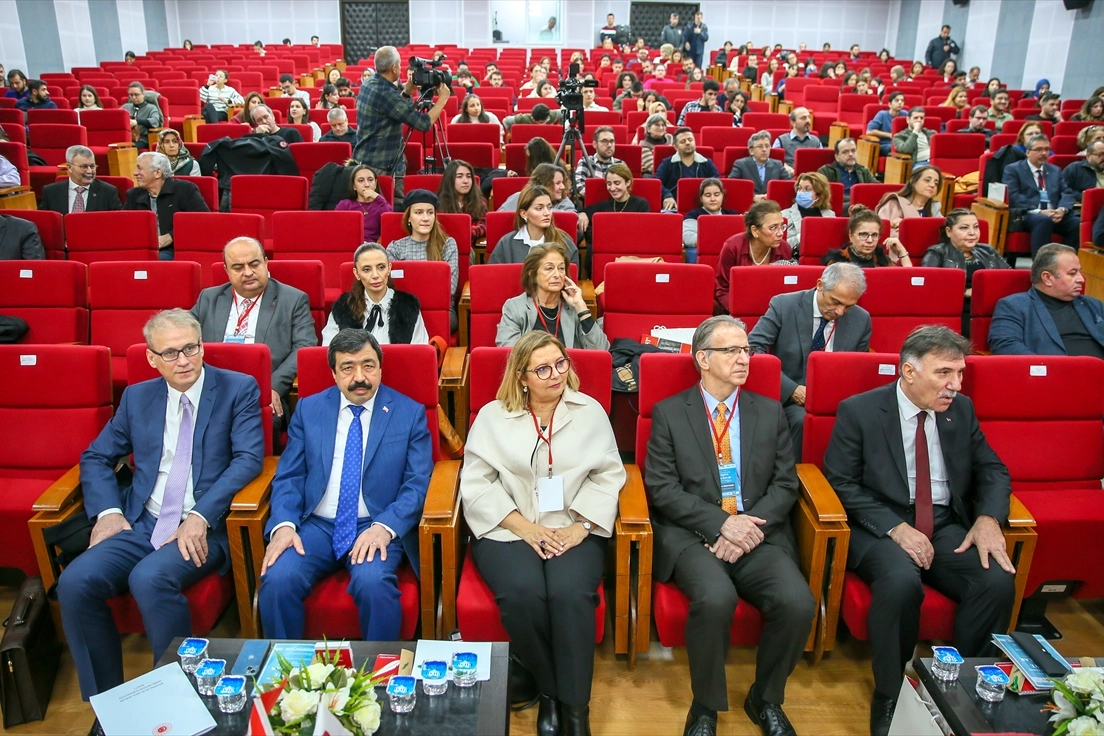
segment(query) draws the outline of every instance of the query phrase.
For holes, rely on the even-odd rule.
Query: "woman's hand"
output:
[[[529,523],[519,534],[523,541],[529,544],[541,558],[547,560],[562,553],[565,549],[563,541],[557,535],[558,531],[535,523]]]
[[[589,225],[589,219],[588,215],[584,212],[579,212],[577,219],[577,231],[581,233],[585,232]]]
[[[565,277],[565,285],[562,291],[562,295],[565,302],[579,313],[589,312],[589,308],[582,296],[581,291],[577,284],[568,277]]]
[[[554,534],[559,542],[562,544],[562,549],[556,553],[557,556],[561,555],[569,549],[579,545],[582,541],[588,537],[590,533],[579,523],[575,523],[570,526],[554,530]]]
[[[897,218],[893,218],[890,223],[891,229],[895,230],[899,229],[900,225],[904,218],[899,217]]]
[[[899,259],[908,258],[908,254],[907,250],[901,241],[897,238],[890,237],[885,240],[883,244],[887,251]]]
[[[366,201],[370,203],[375,201],[375,199],[379,197],[379,192],[373,189],[362,191],[362,196],[366,197]]]

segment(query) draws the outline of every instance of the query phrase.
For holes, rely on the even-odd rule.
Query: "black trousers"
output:
[[[905,665],[912,658],[919,634],[920,610],[924,597],[923,584],[927,584],[958,603],[954,631],[954,644],[964,658],[980,656],[989,643],[991,633],[1006,631],[1014,602],[1015,586],[1014,576],[1004,571],[990,558],[988,571],[982,567],[976,547],[956,555],[954,550],[960,546],[967,533],[948,507],[936,505],[934,509],[934,532],[932,542],[935,552],[931,568],[923,571],[889,536],[880,539],[866,553],[854,571],[872,588],[873,599],[868,616],[876,693],[895,699],[899,692]]]
[[[202,115],[206,123],[215,123],[228,121],[228,117],[227,112],[223,111],[221,112],[216,109],[213,103],[208,103],[203,106]]]
[[[728,711],[725,661],[730,642],[730,631],[738,597],[743,597],[761,612],[765,620],[756,657],[756,683],[765,702],[781,705],[784,701],[786,681],[802,654],[813,624],[815,604],[808,585],[796,563],[783,548],[764,542],[734,563],[723,562],[702,545],[695,544],[683,551],[675,563],[673,581],[690,600],[690,611],[685,634],[694,701],[710,710]]]
[[[511,641],[511,650],[535,678],[540,692],[571,706],[586,706],[590,701],[595,647],[595,613],[598,603],[597,589],[603,574],[606,539],[590,535],[579,545],[550,560],[542,560],[525,541],[501,542],[486,539],[473,541],[473,558],[478,570],[493,592]]]

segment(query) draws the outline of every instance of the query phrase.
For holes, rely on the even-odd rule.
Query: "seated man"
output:
[[[157,217],[159,234],[159,260],[172,260],[174,256],[173,237],[174,214],[178,212],[210,212],[197,186],[192,182],[176,179],[172,175],[172,167],[167,156],[158,152],[144,152],[138,156],[134,176],[136,186],[127,191],[127,201],[122,209],[154,211]]]
[[[45,260],[45,251],[36,226],[33,222],[13,216],[0,215],[0,260]]]
[[[269,277],[266,257],[260,243],[252,238],[240,237],[230,241],[223,250],[224,266],[230,283],[203,289],[191,312],[201,325],[204,341],[246,344],[263,343],[270,348],[272,369],[271,386],[271,402],[275,429],[280,430],[287,426],[286,417],[289,410],[288,396],[297,373],[297,353],[300,348],[318,345],[318,341],[307,295],[299,290]]]
[[[45,185],[39,204],[40,209],[49,210],[65,215],[72,213],[119,210],[122,206],[117,188],[111,185],[96,179],[97,166],[93,152],[85,146],[75,145],[69,147],[66,152],[66,159],[68,167],[68,179]]]
[[[1010,97],[1007,89],[1000,89],[991,97],[991,105],[987,112],[988,119],[994,122],[995,128],[998,132],[1002,131],[1004,125],[1009,121],[1013,120],[1014,118],[1010,110]]]
[[[696,152],[695,134],[688,128],[679,128],[674,133],[675,153],[671,157],[658,163],[654,177],[660,180],[662,188],[662,209],[666,211],[677,211],[676,197],[678,181],[683,178],[721,178],[713,161]]]
[[[866,290],[865,275],[860,267],[847,263],[833,263],[826,268],[814,289],[777,295],[771,298],[767,312],[749,334],[748,340],[755,352],[772,352],[782,361],[782,389],[783,407],[791,429],[795,457],[800,458],[802,454],[806,391],[805,382],[808,357],[814,352],[868,352],[872,328],[870,314],[856,304]]]
[[[771,147],[770,133],[764,129],[753,134],[748,140],[749,156],[735,160],[728,178],[750,180],[754,185],[754,202],[766,199],[768,183],[773,180],[792,180],[792,168],[770,157]]]
[[[867,133],[878,138],[881,155],[887,155],[891,154],[892,124],[894,118],[904,115],[905,95],[902,91],[892,92],[887,102],[890,109],[879,111],[867,125]]]
[[[1097,299],[1082,293],[1085,281],[1077,251],[1067,245],[1049,244],[1040,248],[1032,264],[1032,287],[1027,292],[1004,297],[996,304],[989,334],[989,345],[994,355],[1088,355],[1104,359],[1104,305]]]
[[[289,440],[273,483],[270,517],[265,530],[269,543],[263,560],[259,599],[260,615],[268,637],[298,639],[304,637],[304,602],[316,582],[343,567],[350,573],[349,591],[359,609],[362,638],[389,642],[399,638],[402,616],[396,573],[405,553],[417,568],[419,526],[433,465],[424,407],[382,383],[382,352],[377,340],[366,330],[344,329],[335,336],[328,347],[329,362],[337,386],[301,399],[289,429]]]
[[[887,735],[906,666],[917,644],[924,583],[957,601],[954,644],[965,658],[981,656],[993,633],[1006,631],[1015,596],[1014,569],[1008,557],[1001,527],[1008,520],[1011,486],[1009,472],[983,436],[970,399],[959,395],[970,342],[942,325],[918,327],[901,346],[900,380],[842,401],[824,461],[824,472],[847,512],[851,530],[847,565],[870,586],[874,597],[868,614],[875,684],[870,723],[872,736]]]
[[[1056,124],[1063,121],[1060,112],[1060,95],[1048,92],[1039,98],[1039,113],[1027,116],[1024,120],[1047,121]]]
[[[744,702],[744,710],[763,733],[771,736],[795,733],[782,709],[787,679],[802,655],[815,613],[814,599],[797,563],[796,540],[788,518],[799,493],[787,420],[778,401],[740,388],[747,381],[751,350],[743,322],[726,315],[708,318],[696,330],[692,340],[694,362],[701,376],[700,383],[655,405],[645,468],[645,484],[650,504],[655,541],[653,576],[658,582],[672,580],[691,602],[685,638],[693,699],[684,730],[685,736],[716,736],[718,711],[729,710],[725,663],[734,611],[741,596],[764,614],[764,624],[756,658],[756,676]]]
[[[574,173],[575,194],[578,202],[582,203],[584,198],[586,178],[605,178],[606,173],[616,164],[625,162],[613,156],[616,148],[614,129],[608,125],[595,128],[593,137],[595,153],[589,160],[592,166],[588,166],[586,160],[580,158]]]
[[[877,183],[875,176],[869,169],[864,166],[857,164],[857,142],[851,138],[842,138],[834,145],[835,159],[833,163],[822,166],[817,170],[830,182],[839,182],[843,184],[844,190],[843,206],[846,210],[850,203],[850,192],[853,185],[859,183]]]
[[[1026,159],[1011,164],[1004,169],[1002,181],[1008,188],[1009,208],[1025,210],[1024,219],[1027,231],[1031,233],[1031,249],[1032,257],[1045,245],[1050,243],[1054,234],[1062,235],[1065,244],[1075,248],[1079,246],[1080,219],[1074,211],[1074,193],[1064,185],[1061,169],[1047,161],[1051,151],[1049,139],[1044,135],[1035,135],[1027,142]]]
[[[907,127],[892,138],[893,147],[897,152],[910,155],[913,160],[914,167],[928,164],[930,157],[930,149],[931,137],[939,132],[938,129],[929,129],[925,127],[926,114],[923,107],[914,107],[909,110]]]
[[[984,105],[979,104],[974,106],[970,111],[969,122],[968,126],[959,130],[958,133],[977,134],[981,134],[985,136],[986,148],[995,132],[984,125],[988,120],[988,108]]]
[[[291,97],[299,99],[303,102],[306,108],[310,109],[311,105],[309,93],[304,90],[297,89],[295,85],[293,75],[285,73],[280,76],[279,81],[281,92],[280,96],[286,98]]]
[[[27,86],[29,93],[26,97],[19,99],[15,102],[15,107],[26,114],[29,110],[52,109],[57,109],[57,105],[50,98],[47,84],[41,80],[33,79],[28,81]]]
[[[1065,167],[1062,173],[1063,186],[1070,190],[1076,203],[1082,203],[1084,192],[1088,189],[1104,186],[1104,139],[1095,139],[1086,146],[1084,158]]]
[[[130,114],[131,122],[132,138],[136,146],[140,149],[149,148],[148,139],[150,129],[163,127],[164,119],[157,100],[158,95],[154,92],[147,93],[142,84],[138,82],[133,82],[127,87],[128,102],[119,106]]]
[[[64,569],[56,586],[65,634],[75,662],[83,700],[124,682],[122,645],[107,600],[129,591],[139,607],[156,664],[174,638],[192,635],[191,615],[183,591],[215,570],[225,575],[231,566],[225,519],[234,495],[261,471],[264,446],[257,382],[249,376],[204,365],[199,325],[185,310],[173,309],[156,314],[145,324],[146,358],[162,377],[127,386],[115,415],[81,457],[80,474],[85,510],[94,523],[88,548]],[[116,465],[133,453],[133,483],[121,489],[116,480]]]
[[[597,89],[592,87],[584,87],[581,91],[583,102],[583,110],[586,112],[594,111],[595,112],[609,112],[608,108],[596,103]]]
[[[558,125],[561,121],[561,110],[550,110],[547,105],[538,102],[529,113],[520,113],[506,117],[503,121],[503,125],[508,132],[513,124],[545,124]]]
[[[792,127],[791,131],[776,138],[773,144],[773,148],[782,148],[785,152],[785,164],[793,169],[796,149],[801,148],[812,148],[819,149],[823,147],[820,139],[811,134],[812,119],[809,110],[803,107],[797,107],[790,112],[789,117]]]
[[[342,107],[334,107],[327,113],[327,120],[331,129],[320,137],[320,142],[348,142],[351,146],[355,146],[357,139],[357,133],[349,127],[348,116],[346,110]]]
[[[263,135],[276,136],[288,144],[305,142],[298,130],[279,126],[275,119],[270,108],[260,103],[254,107],[250,115],[255,127],[252,135]]]
[[[685,105],[677,121],[677,125],[681,126],[685,125],[686,115],[690,112],[714,112],[722,110],[717,104],[717,96],[720,89],[719,83],[714,79],[704,79],[702,90],[702,97],[697,100],[692,100]]]

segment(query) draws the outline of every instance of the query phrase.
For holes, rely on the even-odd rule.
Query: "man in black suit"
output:
[[[68,148],[66,154],[69,176],[68,180],[49,184],[44,187],[39,209],[55,211],[63,215],[80,212],[109,211],[119,210],[122,206],[118,191],[115,187],[100,181],[96,180],[96,164],[93,152],[85,146],[77,145]]]
[[[172,166],[167,156],[158,152],[146,152],[138,155],[134,175],[136,186],[128,190],[124,209],[154,211],[157,215],[159,235],[159,260],[172,260],[174,256],[173,235],[173,223],[175,212],[210,212],[197,186],[191,182],[174,179],[172,175]]]
[[[792,171],[784,164],[770,157],[771,145],[770,134],[766,131],[759,131],[748,139],[749,156],[736,160],[729,174],[729,178],[747,179],[754,183],[754,201],[760,201],[766,199],[768,181],[776,180],[792,180]]]
[[[824,460],[824,472],[848,513],[851,530],[847,564],[871,587],[873,598],[869,615],[875,689],[871,709],[871,734],[888,734],[905,665],[911,658],[917,642],[924,583],[957,601],[954,643],[964,657],[980,657],[992,634],[1007,629],[1015,595],[1014,568],[1008,557],[1001,528],[1008,520],[1011,488],[1009,472],[983,436],[970,399],[959,395],[970,342],[942,325],[917,328],[903,343],[900,359],[901,378],[896,382],[842,401],[835,426]]]
[[[40,260],[45,259],[45,251],[35,224],[29,221],[17,217],[0,215],[0,260]]]
[[[702,382],[655,405],[645,470],[645,483],[650,502],[655,540],[654,576],[657,581],[673,580],[691,602],[686,634],[693,698],[684,733],[688,736],[711,736],[716,733],[717,712],[729,709],[724,663],[738,595],[763,613],[765,620],[757,656],[756,677],[743,704],[746,714],[768,735],[795,733],[782,709],[786,681],[803,652],[815,614],[814,599],[797,563],[796,541],[788,516],[799,494],[788,423],[779,402],[770,398],[739,389],[747,380],[751,349],[743,322],[726,315],[706,319],[691,340],[695,362]]]

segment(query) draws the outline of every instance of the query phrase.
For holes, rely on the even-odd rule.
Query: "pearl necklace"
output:
[[[750,243],[749,246],[749,255],[752,260],[754,265],[762,265],[768,261],[770,255],[770,251],[769,247],[764,255],[763,260],[756,260],[754,255]]]

